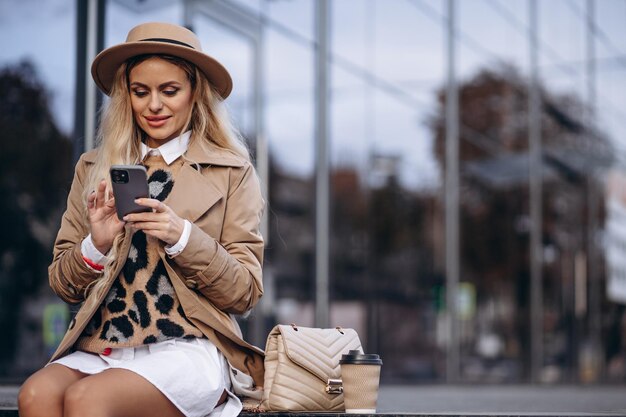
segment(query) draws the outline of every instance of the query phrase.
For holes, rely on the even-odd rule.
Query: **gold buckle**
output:
[[[339,394],[343,393],[342,379],[328,379],[327,384],[325,388],[325,392],[328,394]]]

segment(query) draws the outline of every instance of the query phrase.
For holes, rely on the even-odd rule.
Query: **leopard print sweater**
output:
[[[103,303],[80,336],[75,347],[79,350],[101,354],[106,348],[125,347],[134,347],[174,338],[186,338],[203,337],[202,333],[186,318],[163,263],[158,254],[157,250],[159,243],[157,239],[146,235],[142,230],[133,235],[128,257],[120,274],[113,284]],[[160,155],[147,157],[144,162],[148,172],[148,180],[151,197],[163,201],[168,196],[175,185],[174,179],[182,164],[181,157],[168,166]]]

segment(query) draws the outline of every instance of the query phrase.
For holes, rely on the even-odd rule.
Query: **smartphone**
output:
[[[137,198],[149,198],[149,189],[147,179],[147,172],[145,167],[140,165],[113,165],[110,169],[110,173],[112,186],[118,218],[122,220],[124,216],[130,213],[145,212],[152,210],[148,207],[138,205],[133,201]]]

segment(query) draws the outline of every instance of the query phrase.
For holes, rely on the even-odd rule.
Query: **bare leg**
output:
[[[69,386],[88,375],[58,364],[52,364],[38,371],[28,378],[20,389],[18,397],[18,408],[20,417],[63,417],[63,404],[65,392]]]
[[[69,387],[66,392],[64,406],[64,417],[70,417],[172,417],[183,417],[182,413],[153,385],[141,376],[131,371],[123,369],[110,369],[81,379]]]

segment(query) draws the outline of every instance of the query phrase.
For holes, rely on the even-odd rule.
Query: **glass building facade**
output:
[[[149,20],[185,24],[198,34],[205,50],[230,69],[235,88],[226,103],[253,152],[268,204],[263,226],[266,239],[265,296],[252,315],[240,321],[248,339],[262,347],[274,323],[356,328],[367,351],[380,353],[384,361],[383,383],[475,382],[480,383],[592,383],[626,382],[626,206],[624,157],[626,148],[626,2],[619,0],[176,0],[61,0],[0,2],[0,179],[0,231],[0,325],[8,336],[0,338],[0,380],[20,381],[45,363],[76,308],[59,302],[47,287],[47,268],[77,155],[92,147],[98,109],[103,101],[87,71],[96,51],[123,41],[130,27]]]

